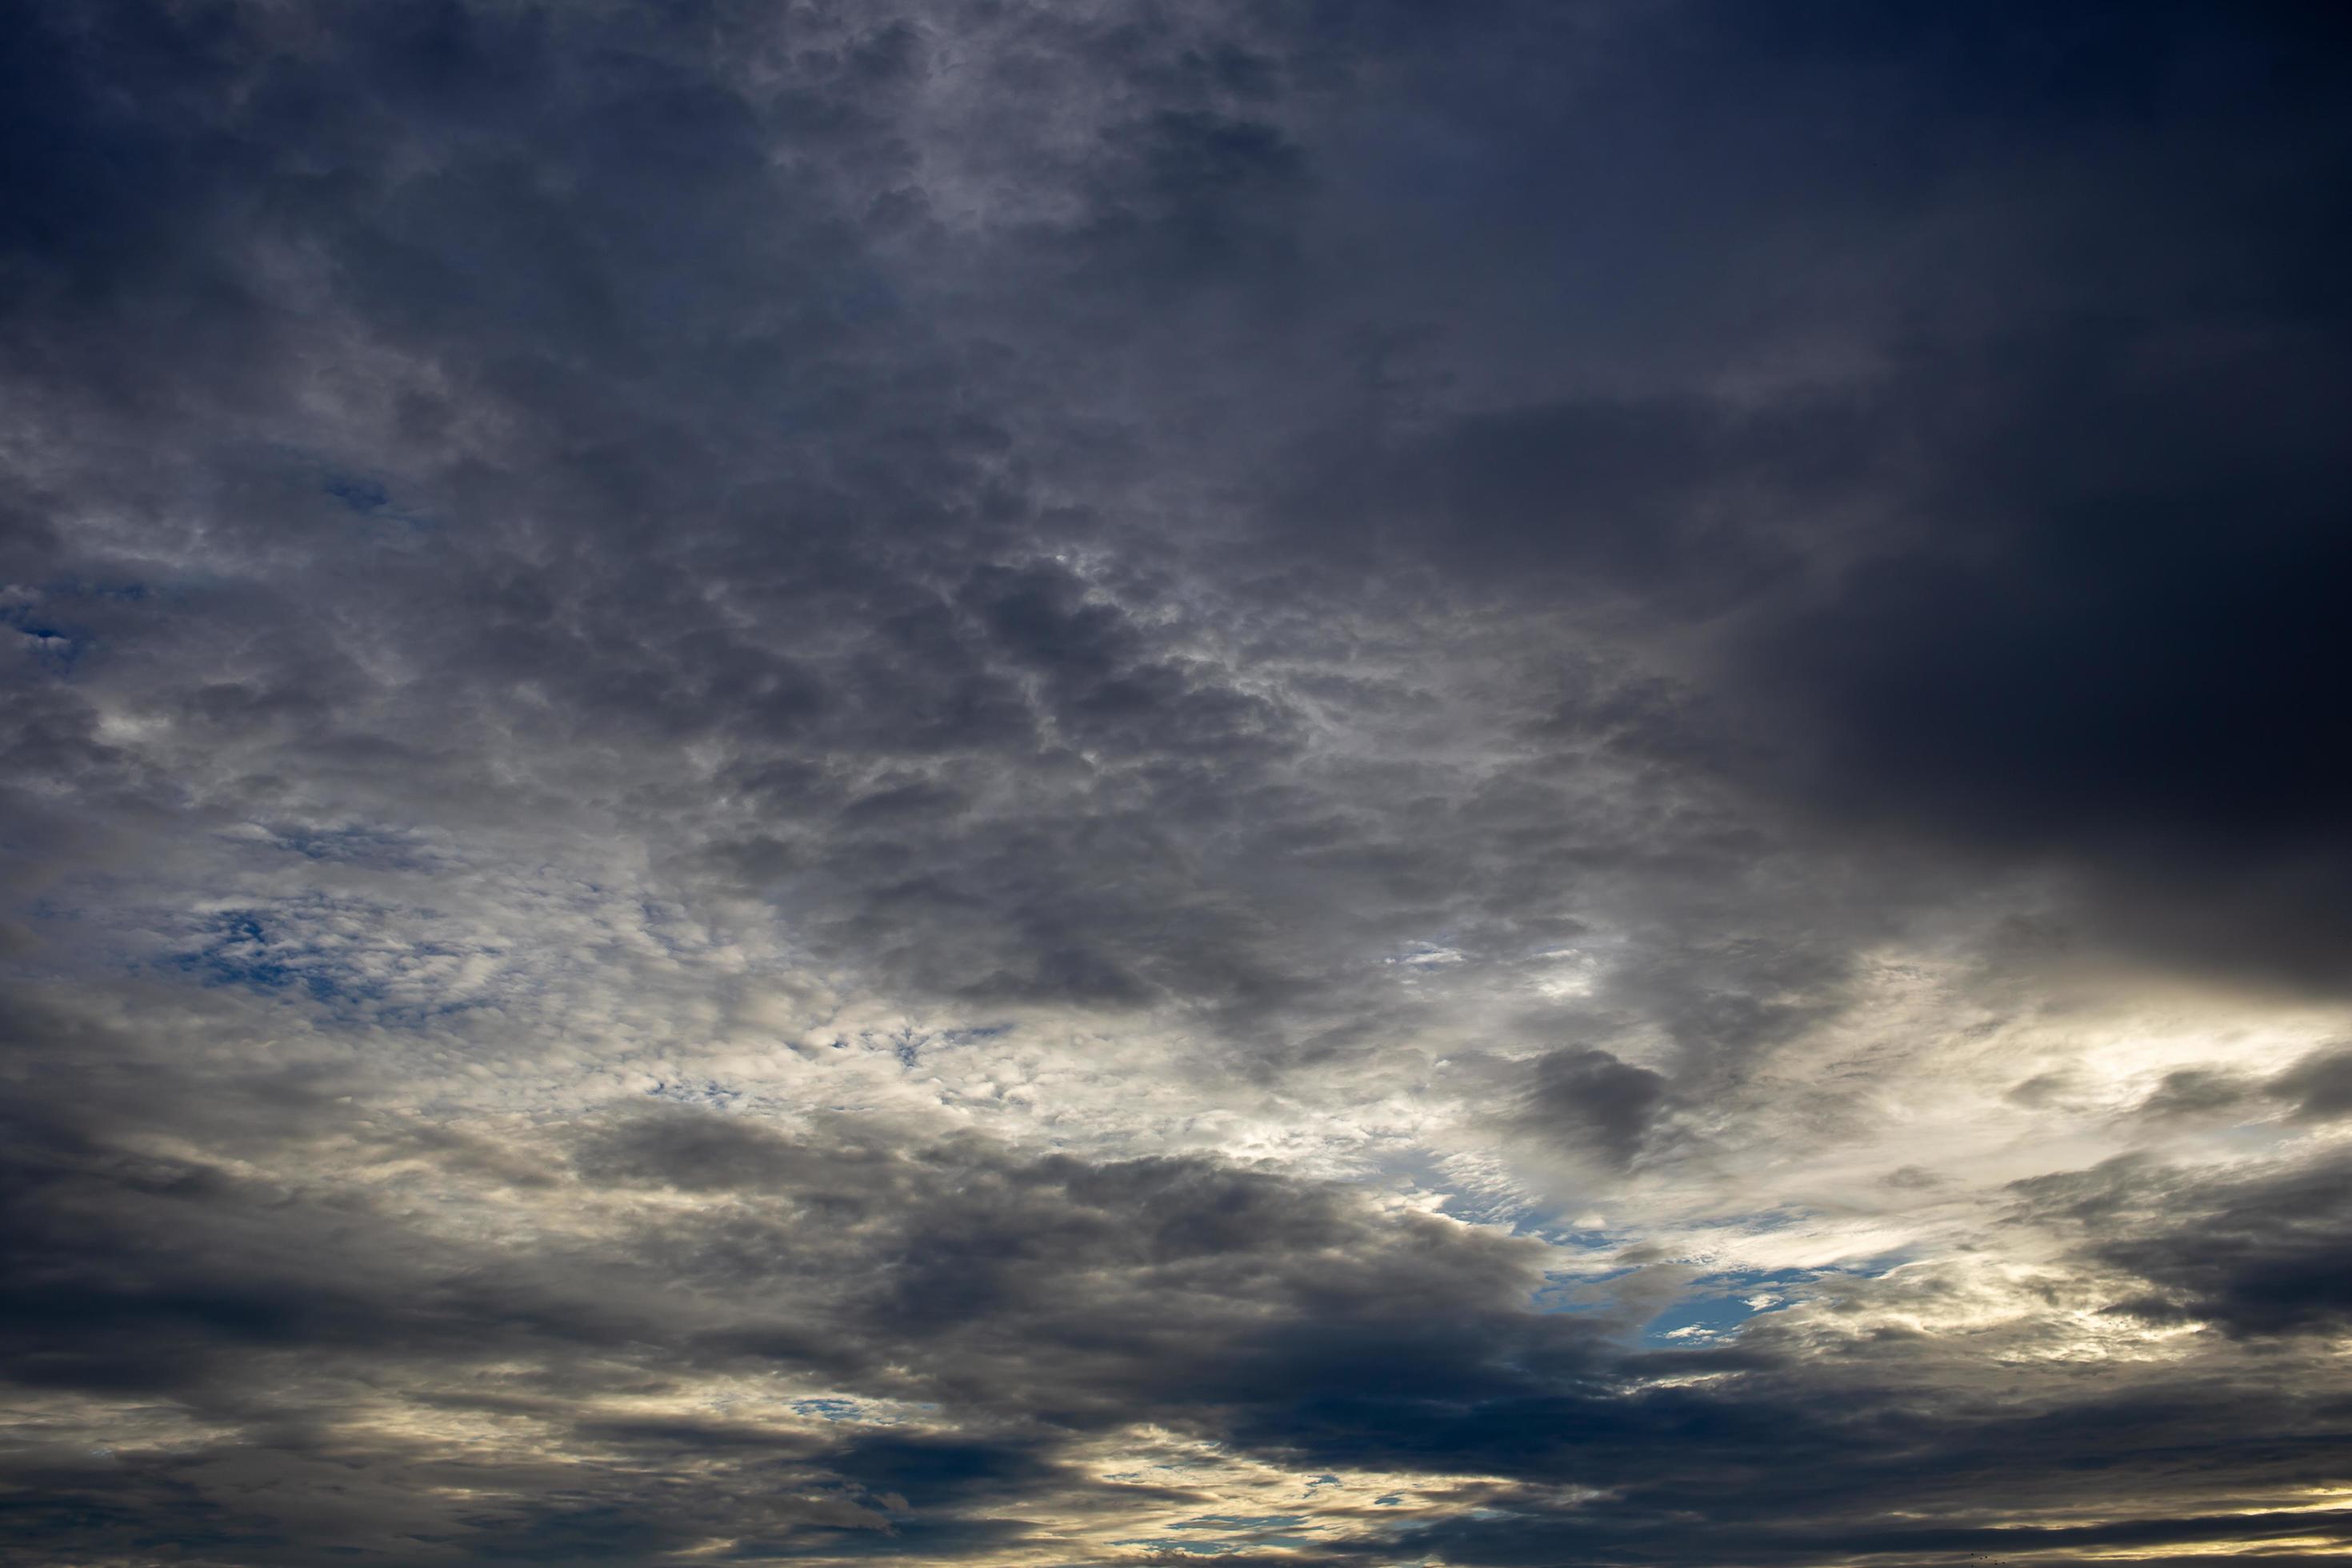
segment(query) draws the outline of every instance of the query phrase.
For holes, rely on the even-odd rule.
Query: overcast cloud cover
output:
[[[1780,0],[958,0],[954,2],[18,0],[0,44],[0,1555],[39,1565],[626,1563],[1933,1565],[2352,1556],[2352,21],[2338,4]]]

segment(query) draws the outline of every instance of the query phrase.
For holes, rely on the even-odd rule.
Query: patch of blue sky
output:
[[[208,985],[226,985],[264,992],[281,990],[295,984],[310,984],[316,995],[331,989],[320,977],[306,974],[297,952],[275,945],[260,916],[248,910],[220,913],[209,924],[210,940],[195,950],[176,955],[173,962],[178,967],[197,975]]]
[[[1644,1323],[1641,1337],[1649,1344],[1667,1347],[1697,1347],[1719,1342],[1758,1319],[1780,1311],[1812,1294],[1820,1280],[1853,1270],[1816,1268],[1768,1271],[1740,1270],[1707,1276],[1696,1281],[1679,1300]]]
[[[647,898],[640,898],[635,900],[644,935],[673,958],[682,956],[693,951],[698,944],[696,936],[688,932],[687,912],[677,904]]]
[[[86,639],[71,636],[58,628],[47,626],[17,626],[19,647],[38,668],[53,675],[69,675],[90,646]]]
[[[39,668],[57,675],[68,674],[89,648],[94,638],[90,628],[78,623],[69,612],[71,592],[11,590],[0,597],[0,625],[16,633],[19,648]]]
[[[358,978],[353,973],[312,962],[310,954],[272,949],[256,941],[228,940],[194,952],[180,954],[172,963],[209,987],[236,988],[261,994],[303,993],[315,1002],[333,1006],[360,1007],[383,999],[382,986]]]
[[[321,489],[357,513],[370,514],[383,510],[390,500],[389,492],[381,481],[369,477],[341,473],[329,473],[321,482]]]
[[[1513,1234],[1541,1241],[1553,1247],[1581,1252],[1599,1252],[1611,1250],[1624,1245],[1630,1237],[1630,1231],[1602,1224],[1580,1223],[1575,1219],[1562,1221],[1554,1212],[1534,1211],[1515,1226]]]
[[[299,920],[320,907],[304,906],[288,921],[260,909],[217,910],[200,924],[195,943],[162,962],[207,987],[232,988],[260,995],[302,997],[337,1016],[390,1027],[418,1028],[479,1005],[466,999],[419,1004],[398,999],[394,983],[404,979],[402,970],[419,962],[467,957],[466,950],[434,942],[410,943],[393,952],[366,949],[367,963],[354,959],[352,949],[341,942],[306,938],[299,932]]]
[[[429,514],[401,502],[392,480],[307,449],[280,444],[270,448],[293,487],[311,491],[334,502],[347,521],[365,528],[381,542],[400,542],[439,527],[438,521]]]
[[[796,1413],[815,1416],[832,1422],[859,1419],[864,1409],[857,1401],[836,1397],[814,1397],[793,1401],[790,1406]]]
[[[1448,1217],[1475,1225],[1509,1226],[1515,1234],[1534,1234],[1527,1226],[1542,1216],[1523,1190],[1489,1173],[1468,1168],[1420,1146],[1384,1148],[1370,1158],[1365,1177],[1378,1185],[1436,1195],[1436,1209]]]
[[[1633,1229],[1577,1218],[1562,1218],[1559,1209],[1530,1209],[1526,1217],[1513,1227],[1515,1233],[1568,1252],[1609,1253],[1636,1239]],[[1719,1229],[1721,1234],[1741,1237],[1765,1236],[1819,1219],[1818,1212],[1800,1205],[1758,1211]],[[1701,1251],[1675,1259],[1706,1268],[1716,1260],[1713,1255]],[[1605,1272],[1576,1276],[1584,1279],[1609,1278]]]
[[[428,532],[437,526],[436,521],[426,514],[394,504],[390,491],[379,481],[362,476],[330,474],[320,486],[322,491],[341,503],[356,517],[396,539]]]
[[[1235,1515],[1210,1514],[1171,1522],[1161,1527],[1165,1531],[1248,1531],[1261,1532],[1272,1531],[1293,1531],[1311,1527],[1310,1516],[1294,1512],[1260,1515]]]
[[[718,1109],[732,1109],[742,1102],[741,1091],[712,1080],[706,1079],[699,1082],[662,1079],[645,1091],[646,1096],[673,1102]]]
[[[1014,1026],[1009,1024],[992,1024],[936,1030],[919,1030],[905,1025],[885,1031],[864,1030],[852,1037],[836,1037],[829,1042],[831,1048],[842,1051],[855,1047],[876,1053],[887,1052],[908,1071],[920,1068],[925,1053],[935,1048],[952,1048],[978,1045],[1010,1034]]]

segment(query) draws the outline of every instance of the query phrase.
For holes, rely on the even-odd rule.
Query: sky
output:
[[[2352,12],[2321,1],[1404,0],[17,0],[0,42],[0,1561],[44,1565],[974,1564],[1005,1568],[1898,1568],[2352,1558]]]

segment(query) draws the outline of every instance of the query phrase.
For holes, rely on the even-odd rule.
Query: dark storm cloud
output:
[[[1708,742],[1715,761],[1806,809],[2076,873],[2095,933],[2189,960],[2331,988],[2348,935],[2343,727],[2329,721],[2337,668],[2352,662],[2330,595],[2347,574],[2341,514],[2347,474],[2330,416],[2347,397],[2347,291],[2321,258],[2341,250],[2347,221],[2341,27],[2318,11],[2161,6],[1892,18],[1801,6],[1782,24],[1722,15],[1658,25],[1715,95],[1685,103],[1687,141],[1641,171],[1672,195],[1672,216],[1604,226],[1591,247],[1688,244],[1710,225],[1744,225],[1753,244],[1706,252],[1716,271],[1671,297],[1694,310],[1719,310],[1764,268],[1790,268],[1787,310],[1718,328],[1726,343],[1752,345],[1774,320],[1812,321],[1827,340],[1873,316],[1869,371],[1759,398],[1621,389],[1444,416],[1424,410],[1334,427],[1282,503],[1318,550],[1503,583],[1594,614],[1637,595],[1653,631],[1738,607],[1710,683],[1742,720]],[[1499,160],[1643,130],[1608,84],[1545,121],[1515,99],[1447,121]],[[1549,206],[1496,242],[1504,257],[1574,254],[1540,226],[1610,188],[1572,159],[1548,171]],[[1814,315],[1798,290],[1860,254],[1880,257],[1837,318]],[[1574,298],[1514,295],[1523,336],[1559,330]],[[1752,157],[1759,188],[1789,195],[1777,214],[1752,213],[1730,183]],[[1801,260],[1777,250],[1781,224],[1816,224]],[[1801,82],[1824,89],[1810,113],[1788,101]],[[1607,292],[1621,308],[1652,282]]]
[[[213,1158],[136,1156],[132,1131],[11,1141],[9,1375],[26,1396],[173,1397],[236,1447],[111,1439],[105,1456],[26,1449],[9,1468],[25,1493],[11,1531],[53,1560],[104,1562],[142,1542],[184,1561],[303,1562],[338,1542],[368,1543],[395,1561],[656,1560],[719,1533],[779,1555],[959,1553],[1025,1538],[1024,1510],[1120,1504],[1080,1462],[1087,1441],[1142,1419],[1295,1466],[1490,1478],[1479,1520],[1335,1540],[1334,1561],[1433,1550],[1463,1562],[1729,1560],[2191,1542],[2288,1534],[2284,1520],[2181,1516],[2162,1489],[2188,1450],[2217,1487],[2326,1474],[2332,1415],[2313,1397],[2210,1381],[2117,1403],[1916,1406],[1921,1343],[1868,1346],[1815,1367],[1790,1342],[1680,1359],[1625,1354],[1581,1318],[1529,1311],[1535,1249],[1436,1220],[1381,1217],[1356,1194],[1203,1160],[1084,1161],[846,1120],[789,1135],[716,1112],[624,1111],[533,1143],[572,1153],[553,1201],[604,1223],[521,1247],[424,1235],[402,1219],[398,1183],[257,1182]],[[849,1378],[929,1412],[911,1426],[615,1415],[616,1409],[716,1378],[784,1372]],[[360,1399],[401,1406],[413,1431],[464,1415],[509,1422],[503,1444],[460,1458],[419,1436],[350,1427],[339,1411]],[[343,1112],[309,1117],[309,1133],[388,1173],[415,1151],[414,1132]],[[2100,1508],[2118,1522],[2089,1529],[2022,1524],[2043,1501]],[[434,1478],[498,1501],[456,1510],[417,1496],[399,1477]],[[1898,1505],[1949,1522],[1905,1530],[1860,1524]],[[2339,1534],[2335,1515],[2294,1514],[2294,1534]],[[236,1495],[248,1477],[277,1499],[260,1512]],[[696,1194],[692,1209],[637,1202],[666,1189]],[[2096,1479],[2048,1475],[2095,1453]]]
[[[1084,1436],[1148,1417],[1213,1435],[1236,1405],[1279,1409],[1326,1381],[1450,1399],[1509,1386],[1534,1366],[1579,1364],[1585,1334],[1518,1309],[1534,1280],[1531,1248],[1428,1220],[1384,1224],[1352,1194],[1195,1161],[1087,1162],[1020,1156],[978,1141],[926,1145],[895,1126],[845,1123],[798,1139],[707,1113],[667,1111],[610,1119],[572,1139],[596,1202],[633,1215],[590,1245],[481,1250],[411,1231],[394,1192],[251,1179],[205,1159],[140,1157],[116,1135],[19,1134],[9,1154],[9,1377],[28,1396],[170,1397],[257,1452],[250,1463],[312,1517],[292,1536],[217,1491],[203,1458],[124,1440],[105,1465],[27,1454],[16,1480],[50,1496],[18,1517],[19,1540],[49,1552],[122,1550],[134,1538],[170,1540],[182,1555],[289,1562],[436,1510],[402,1503],[383,1468],[449,1464],[488,1490],[533,1498],[536,1465],[609,1450],[707,1476],[841,1500],[719,1504],[705,1481],[593,1483],[562,1508],[527,1500],[520,1517],[457,1514],[387,1550],[421,1562],[446,1549],[478,1562],[554,1552],[568,1531],[589,1531],[571,1550],[631,1557],[683,1549],[701,1532],[768,1532],[787,1555],[832,1549],[837,1530],[889,1531],[893,1551],[965,1550],[996,1534],[990,1512],[1092,1484],[1057,1456]],[[655,1395],[696,1377],[787,1371],[855,1379],[938,1413],[930,1431],[852,1423],[829,1432],[608,1416],[600,1398]],[[380,1435],[341,1430],[334,1405],[361,1393],[404,1401],[423,1423],[436,1410],[509,1415],[548,1435],[488,1462],[440,1459]],[[408,1132],[372,1131],[312,1105],[308,1139],[360,1137],[361,1160],[386,1170],[415,1152]],[[677,1187],[711,1200],[696,1211],[633,1210],[628,1193]],[[362,1479],[315,1496],[312,1459]]]
[[[2018,304],[1956,342],[1942,322],[1924,328],[1902,380],[1910,407],[1895,431],[1926,459],[1922,487],[1896,501],[1921,532],[1867,552],[1832,597],[1766,637],[1767,658],[1820,726],[1819,787],[1832,801],[1887,811],[1982,846],[2052,856],[2093,876],[2106,920],[2157,948],[2332,984],[2347,933],[2346,819],[2323,781],[2344,765],[2342,728],[2326,721],[2334,671],[2352,657],[2323,586],[2345,576],[2342,452],[2326,427],[2347,394],[2347,296],[2312,267],[2346,235],[2343,128],[2313,123],[2312,106],[2340,90],[2341,37],[2328,22],[2212,37],[2212,18],[2193,11],[2178,32],[2157,28],[2105,55],[2146,134],[2112,128],[2078,150],[2015,237]]]
[[[2189,1068],[2168,1072],[2160,1084],[2137,1108],[2138,1114],[2155,1117],[2181,1117],[2229,1111],[2247,1102],[2252,1086],[2240,1076],[2203,1069]]]
[[[2264,1079],[2205,1068],[2185,1068],[2169,1072],[2138,1109],[2140,1114],[2161,1117],[2245,1112],[2284,1100],[2295,1121],[2326,1122],[2352,1112],[2352,1051],[2335,1046],[2312,1051],[2285,1069]]]
[[[1535,1064],[1534,1085],[1528,1092],[1525,1113],[1539,1131],[1568,1143],[1588,1145],[1620,1165],[1633,1159],[1668,1100],[1668,1079],[1655,1071],[1628,1064],[1605,1050],[1568,1048],[1548,1054]]]
[[[1575,1168],[1574,1203],[1633,1204],[1668,1153],[1689,1209],[1734,1213],[1738,1145],[1793,1156],[1838,1139],[1886,1089],[1858,1044],[1811,1079],[1796,1048],[1858,1017],[1904,940],[1966,949],[1979,1038],[2062,1013],[2015,994],[2052,943],[1980,937],[2021,872],[2057,872],[2036,919],[2142,957],[2340,994],[2352,912],[2343,722],[2348,130],[2344,26],[2320,6],[1147,6],[26,5],[0,37],[0,545],[7,986],[0,1360],[19,1405],[0,1549],[52,1563],[1055,1557],[1140,1508],[1225,1506],[1180,1465],[1109,1472],[1137,1431],[1289,1471],[1393,1474],[1436,1502],[1333,1515],[1285,1562],[1921,1562],[2345,1538],[2336,1512],[2259,1513],[2346,1479],[2323,1357],[2345,1322],[2347,1054],[2175,1069],[2116,1124],[2150,1140],[2259,1121],[2297,1142],[2255,1174],[2144,1159],[2026,1180],[2009,1226],[2077,1272],[2017,1289],[2195,1340],[2098,1363],[2003,1342],[1924,1266],[1849,1284],[1703,1349],[1637,1351],[1627,1315],[1696,1265],[1621,1279],[1614,1310],[1538,1311],[1554,1253],[1266,1163],[1115,1147],[1140,1106],[1203,1138],[1312,1148],[1349,1091],[1385,1101],[1365,1148],[1414,1126]],[[953,1045],[1046,1103],[1024,1143],[872,1109],[813,1060],[928,1008],[994,1020]],[[604,1102],[681,1092],[664,1049],[730,1027],[741,978],[806,963],[808,1005],[725,1036],[811,1075],[733,1115]],[[1855,1206],[1969,1190],[1927,1151]],[[2078,1079],[2037,1059],[2006,1108],[2055,1115]],[[899,1089],[950,1047],[906,1027]],[[662,970],[712,906],[711,963]],[[1077,1040],[1031,1081],[1014,1050]]]
[[[2040,1177],[2017,1184],[2029,1212],[2083,1226],[2092,1237],[2090,1256],[2137,1279],[2146,1288],[2114,1303],[2112,1310],[2166,1321],[2208,1321],[2234,1335],[2269,1336],[2336,1332],[2352,1311],[2352,1277],[2345,1267],[2352,1244],[2352,1170],[2339,1158],[2323,1158],[2281,1173],[2215,1179],[2126,1155],[2085,1172]]]
[[[561,748],[719,742],[761,820],[715,830],[701,852],[824,916],[840,949],[942,994],[1133,1005],[1166,996],[1292,997],[1328,956],[1261,868],[1340,811],[1388,908],[1354,905],[1371,950],[1470,918],[1558,920],[1494,883],[1467,910],[1453,866],[1582,847],[1524,842],[1515,821],[1466,812],[1447,845],[1403,830],[1420,801],[1262,787],[1298,743],[1300,718],[1240,668],[1172,647],[1203,626],[1198,563],[1100,498],[1048,502],[1040,492],[1262,424],[1322,452],[1286,489],[1325,607],[1348,612],[1351,562],[1415,561],[1492,591],[1641,606],[1660,629],[1742,605],[1730,690],[1762,685],[1774,738],[1762,749],[1704,691],[1616,742],[1685,772],[2080,867],[2118,931],[2323,979],[2336,917],[2326,736],[2294,672],[2329,668],[2323,616],[2281,612],[2268,584],[2331,582],[2324,408],[2333,372],[2324,279],[2275,277],[2305,253],[2270,230],[2315,219],[2252,174],[2315,81],[2258,101],[2236,75],[2290,50],[2285,33],[2227,28],[2229,68],[2175,79],[2210,18],[2155,13],[2102,32],[2011,20],[1952,37],[1844,19],[1754,38],[1743,24],[1698,24],[1689,68],[1727,96],[1698,122],[1675,218],[1609,225],[1593,245],[1664,247],[1688,224],[1758,222],[1718,167],[1748,108],[1783,128],[1791,194],[1918,177],[1867,240],[1893,248],[1958,195],[1953,138],[2042,136],[2042,161],[1963,216],[2035,294],[1987,322],[1978,281],[1926,263],[1889,280],[1915,318],[1882,382],[1734,405],[1706,393],[1543,395],[1459,414],[1329,383],[1391,287],[1450,288],[1439,254],[1360,258],[1267,322],[1239,295],[1314,264],[1313,225],[1354,223],[1361,159],[1403,152],[1313,124],[1353,79],[1399,72],[1446,132],[1507,163],[1635,124],[1655,107],[1624,86],[1560,109],[1542,91],[1570,42],[1480,65],[1481,31],[1398,17],[1028,32],[1024,68],[1098,98],[1098,139],[1062,151],[1067,211],[974,243],[971,279],[940,294],[947,237],[895,116],[953,47],[935,27],[816,19],[804,44],[721,10],[709,24],[782,74],[762,92],[716,77],[694,23],[443,9],[279,33],[262,14],[38,13],[30,49],[58,61],[23,106],[26,145],[94,146],[157,200],[58,207],[17,251],[32,287],[82,304],[16,317],[27,364],[138,364],[138,402],[106,406],[119,440],[156,449],[155,479],[91,472],[79,481],[119,508],[156,509],[173,488],[224,496],[214,529],[282,566],[107,615],[87,646],[203,665],[196,627],[227,615],[272,628],[232,679],[166,680],[151,697],[202,731],[286,737],[393,793],[446,793],[494,733]],[[347,460],[384,475],[363,492],[255,449],[282,385],[338,331],[413,364]],[[1777,69],[1906,82],[1891,151],[1793,119]],[[353,615],[479,719],[426,742],[334,643]],[[2051,259],[2081,224],[2066,196],[2099,181],[2103,211],[2140,215],[2179,242],[2115,258],[2127,294]],[[1496,254],[1534,268],[1600,170],[1571,161],[1556,178],[1486,196],[1535,215]],[[2118,104],[2198,141],[2175,197],[2143,189],[2168,143],[2118,139]],[[1204,366],[1150,324],[1171,289],[1204,343],[1255,333],[1259,350]],[[1076,397],[1158,381],[1099,433],[1040,391],[1058,376]],[[167,202],[173,220],[104,270],[68,259]],[[61,539],[25,575],[57,590],[95,570]],[[1592,49],[1670,48],[1664,21],[1620,18]],[[1089,586],[1052,555],[1109,546],[1135,566]],[[1009,293],[1077,254],[1094,272],[1079,292]],[[263,281],[268,267],[311,267],[311,303],[292,309]],[[2100,84],[2056,113],[2050,56]],[[1565,331],[1570,300],[1530,292],[1529,332]],[[1361,611],[1424,619],[1433,606],[1381,589]],[[196,271],[220,281],[217,309],[180,309]],[[1667,851],[1738,859],[1672,825]],[[1443,340],[1419,373],[1463,379]],[[2233,517],[2199,500],[2234,472]]]
[[[2339,1047],[2313,1052],[2263,1085],[2267,1092],[2295,1100],[2295,1116],[2320,1121],[2336,1119],[2352,1112],[2352,1049]]]
[[[1829,800],[1919,822],[1985,846],[2048,856],[2093,874],[2108,918],[2135,941],[2327,984],[2347,933],[2345,821],[2322,781],[2343,766],[2341,733],[2326,720],[2330,676],[2347,657],[2321,585],[2345,575],[2336,458],[2317,411],[2343,401],[2341,324],[2311,302],[2254,300],[2190,322],[2171,314],[2051,323],[2050,334],[1987,365],[1937,366],[1997,412],[1991,429],[1952,444],[1933,535],[1858,568],[1834,601],[1770,636],[1770,656],[1804,712],[1822,725],[1816,785]]]
[[[388,795],[457,785],[489,732],[519,720],[554,747],[722,742],[764,820],[739,841],[758,886],[797,872],[802,894],[833,902],[842,941],[863,948],[877,925],[931,933],[870,950],[945,992],[1133,1003],[1164,992],[1137,927],[1199,897],[1080,868],[1161,854],[1148,822],[1244,786],[1252,762],[1279,752],[1284,715],[1202,661],[1172,658],[1039,552],[1072,521],[1043,522],[1006,435],[983,411],[1001,372],[908,317],[888,235],[863,207],[904,171],[883,112],[918,47],[905,26],[855,26],[789,58],[798,79],[760,100],[715,79],[688,19],[578,20],[446,11],[366,13],[347,28],[279,39],[260,14],[56,16],[58,58],[26,142],[89,140],[85,119],[123,120],[137,147],[207,163],[199,178],[152,177],[190,210],[104,279],[69,265],[46,232],[22,256],[36,286],[99,289],[83,310],[18,317],[29,360],[50,353],[81,374],[135,339],[152,408],[110,414],[165,432],[160,463],[203,489],[229,489],[216,525],[242,550],[308,557],[247,583],[194,584],[86,639],[105,651],[117,626],[169,645],[226,616],[268,628],[233,679],[163,677],[152,699],[200,732],[249,734],[368,767]],[[431,374],[408,374],[358,459],[392,475],[359,489],[308,457],[274,456],[191,403],[268,414],[268,376],[295,377],[315,333],[350,330]],[[1105,166],[1171,204],[1160,219],[1190,232],[1258,142],[1176,119]],[[332,624],[355,610],[442,695],[437,742],[369,705],[385,696],[337,648]],[[1109,844],[1070,837],[1073,815],[1043,803],[1087,783],[1076,751],[1139,773]],[[235,280],[236,355],[180,337],[187,311],[149,327],[199,266]],[[330,269],[326,297],[304,311],[281,307],[255,285],[252,250],[278,245]],[[1214,992],[1235,941],[1209,919],[1176,980]],[[62,537],[26,574],[57,597],[83,568]],[[182,91],[115,101],[119,68],[181,72]],[[1003,802],[1007,774],[1032,776],[1042,810]],[[358,604],[342,554],[372,557]],[[485,415],[505,437],[486,449],[468,439]],[[469,706],[488,729],[447,722]]]

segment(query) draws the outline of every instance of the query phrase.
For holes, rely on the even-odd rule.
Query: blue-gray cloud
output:
[[[300,5],[28,4],[0,43],[0,850],[9,1477],[0,1549],[25,1562],[1061,1561],[1575,1563],[2021,1560],[2342,1543],[2340,1410],[2317,1373],[2346,1322],[2345,1007],[2352,833],[2342,798],[2347,343],[2347,32],[2320,6],[1456,5]]]

